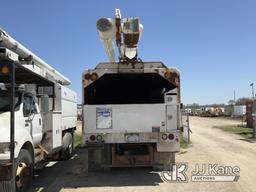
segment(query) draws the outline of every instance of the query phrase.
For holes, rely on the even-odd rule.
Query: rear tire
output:
[[[72,137],[72,141],[68,147],[67,148],[62,150],[61,153],[61,160],[68,160],[72,157],[73,151],[73,134]]]
[[[33,165],[34,167],[33,161],[31,155],[28,150],[22,149],[21,150],[18,157],[15,162],[15,178],[16,188],[16,192],[25,192],[30,186],[33,176]]]

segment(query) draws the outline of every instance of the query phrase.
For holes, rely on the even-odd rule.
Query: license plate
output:
[[[125,141],[128,142],[134,143],[135,142],[139,142],[139,134],[125,134]]]

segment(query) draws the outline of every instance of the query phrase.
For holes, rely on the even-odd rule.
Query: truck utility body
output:
[[[84,142],[92,152],[98,153],[98,156],[106,150],[111,151],[108,158],[99,163],[103,166],[153,166],[161,163],[164,157],[168,156],[169,162],[174,158],[174,153],[179,151],[180,143],[180,133],[179,129],[181,126],[179,88],[179,73],[176,68],[168,69],[162,62],[146,62],[133,65],[118,63],[119,64],[101,63],[94,69],[83,72],[84,118]],[[118,155],[121,150],[123,155],[127,153],[136,155],[125,158],[121,155]],[[97,151],[97,147],[101,148],[101,152]],[[134,159],[130,162],[126,159]],[[160,160],[160,156],[165,156]],[[140,151],[141,147],[145,150]],[[167,166],[167,161],[164,165]]]
[[[0,30],[0,131],[2,134],[0,136],[0,191],[10,190],[23,191],[27,190],[32,178],[34,165],[42,160],[53,159],[68,159],[71,157],[73,145],[73,134],[76,128],[77,110],[77,96],[75,92],[66,87],[70,82],[67,78],[62,75],[11,37],[4,31]]]
[[[152,166],[157,169],[169,169],[171,163],[175,162],[175,152],[178,152],[180,147],[180,130],[181,126],[180,99],[180,75],[178,70],[174,68],[168,68],[161,62],[143,62],[138,56],[138,43],[141,37],[143,27],[139,19],[135,17],[122,19],[120,10],[116,8],[115,18],[100,18],[97,22],[96,26],[108,57],[109,62],[99,63],[95,69],[85,70],[82,77],[83,89],[83,140],[88,150],[87,167],[87,171],[109,167],[115,167]],[[118,52],[118,60],[116,63],[115,54],[114,42],[115,40]]]
[[[75,93],[62,86],[59,86],[60,90],[60,98],[56,99],[61,101],[58,103],[64,107],[60,107],[60,111],[50,110],[52,106],[47,100],[52,100],[51,99],[39,96],[31,93],[31,91],[26,88],[23,90],[16,90],[15,107],[15,124],[16,132],[15,136],[16,146],[15,157],[19,156],[19,148],[22,148],[23,143],[21,139],[30,140],[30,136],[34,148],[41,147],[48,151],[48,154],[52,153],[56,150],[62,146],[62,131],[72,128],[76,128],[76,115],[75,117],[76,108]],[[1,143],[9,143],[10,138],[9,133],[10,121],[7,120],[10,119],[10,98],[8,89],[6,90],[0,90],[0,102],[1,100],[0,109],[0,129],[3,134],[1,136]],[[6,152],[5,155],[0,154],[0,160],[10,159],[10,153]],[[29,133],[28,137],[25,135]],[[48,107],[44,105],[49,105]]]

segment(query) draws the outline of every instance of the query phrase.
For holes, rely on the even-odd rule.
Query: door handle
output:
[[[25,123],[25,127],[28,127],[30,125],[27,123]]]
[[[41,125],[41,118],[39,118],[39,125]]]

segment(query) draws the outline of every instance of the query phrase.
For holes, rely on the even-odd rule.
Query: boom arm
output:
[[[37,66],[53,77],[54,79],[63,85],[69,85],[71,81],[56,70],[49,65],[47,63],[37,56],[32,52],[22,45],[8,34],[0,28],[0,47],[4,47],[9,49],[19,55],[20,59],[33,61],[36,66]]]

